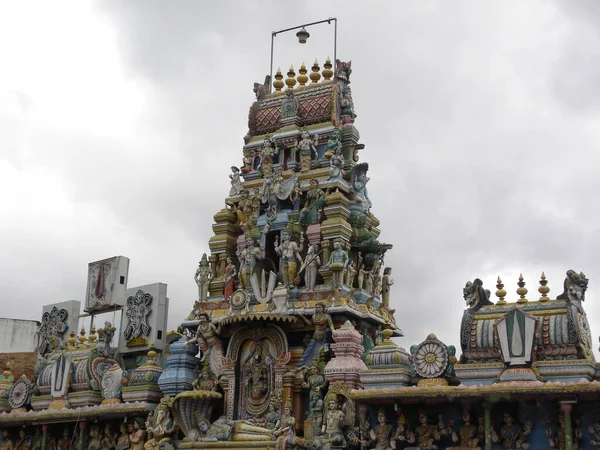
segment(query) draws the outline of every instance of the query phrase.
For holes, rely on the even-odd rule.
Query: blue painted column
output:
[[[172,343],[170,347],[171,353],[166,359],[166,367],[159,379],[158,384],[163,394],[174,396],[181,392],[193,389],[192,384],[197,376],[196,370],[198,362],[195,356],[198,351],[197,345],[183,346],[189,339],[185,337],[181,337],[178,341]]]

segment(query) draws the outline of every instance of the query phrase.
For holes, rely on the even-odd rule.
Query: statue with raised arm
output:
[[[260,167],[262,171],[264,177],[270,176],[273,170],[273,160],[274,156],[278,153],[278,149],[276,144],[274,140],[269,136],[265,136],[262,148],[260,150]]]
[[[209,284],[212,279],[213,275],[212,270],[208,261],[206,253],[204,253],[200,262],[199,261],[199,266],[195,274],[194,278],[198,286],[199,292],[199,299],[204,302],[207,299],[208,293]]]
[[[335,242],[333,246],[333,250],[330,256],[329,260],[327,264],[328,269],[332,271],[332,284],[337,287],[341,286],[343,282],[343,276],[346,269],[350,261],[347,252],[342,249],[340,242]]]
[[[280,268],[283,282],[286,287],[294,286],[297,272],[297,263],[302,264],[302,258],[300,253],[303,251],[304,243],[304,236],[301,234],[300,241],[300,245],[290,239],[289,234],[285,229],[282,234],[282,241],[280,245],[277,235],[275,238],[274,247],[276,254],[281,257],[282,261]]]
[[[240,278],[245,289],[250,289],[250,278],[254,273],[254,268],[258,260],[263,259],[263,253],[260,247],[256,247],[252,238],[249,235],[246,239],[245,249],[241,250],[238,250],[237,255],[240,262],[240,268],[239,270]]]
[[[312,321],[303,315],[300,316],[308,326],[314,326],[314,332],[309,344],[305,350],[297,367],[300,368],[310,368],[313,362],[313,358],[318,356],[319,350],[330,342],[334,326],[331,317],[327,312],[325,304],[320,302],[315,305],[315,312]]]
[[[311,139],[309,131],[304,130],[301,134],[301,138],[296,144],[299,150],[301,168],[301,172],[306,172],[310,170],[312,164],[312,160],[318,157],[316,146],[318,143],[318,136],[314,135]]]
[[[186,342],[184,348],[191,344],[197,344],[202,355],[202,362],[209,356],[209,366],[211,371],[217,377],[221,374],[222,370],[223,350],[223,344],[220,337],[221,329],[220,323],[216,325],[210,322],[209,315],[203,312],[198,315],[199,324],[196,333],[195,337]]]

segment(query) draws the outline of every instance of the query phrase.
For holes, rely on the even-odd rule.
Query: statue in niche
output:
[[[133,429],[129,436],[130,450],[143,450],[146,436],[145,425],[143,418],[139,417],[135,417],[133,424]]]
[[[491,431],[491,436],[494,443],[500,442],[504,449],[510,450],[522,448],[522,444],[526,442],[528,437],[532,430],[533,424],[530,420],[526,423],[523,429],[520,424],[515,422],[515,418],[513,414],[509,412],[503,412],[503,420],[504,424],[500,429],[500,433],[497,433],[493,428]]]
[[[459,447],[451,447],[458,449],[472,449],[479,448],[479,427],[471,422],[471,414],[467,411],[463,411],[462,416],[463,423],[459,428],[458,432],[454,431],[450,434],[454,443],[459,443]]]
[[[343,173],[343,169],[345,161],[342,152],[341,147],[335,149],[335,153],[331,157],[330,162],[330,166],[328,180],[333,180],[341,178]]]
[[[2,431],[2,440],[0,443],[0,450],[12,450],[14,449],[12,440],[10,437],[8,430],[6,430],[6,429]]]
[[[99,450],[101,446],[101,432],[100,428],[98,424],[93,424],[90,428],[89,432],[88,445],[88,450]]]
[[[371,272],[365,269],[364,258],[361,252],[358,255],[358,270],[357,285],[358,289],[364,289],[365,285],[365,278],[370,278],[370,276]]]
[[[394,282],[391,276],[392,269],[389,267],[385,267],[384,271],[381,284],[382,304],[387,308],[389,308],[390,302],[389,296],[390,294],[390,289]]]
[[[191,344],[197,344],[202,354],[201,361],[205,360],[208,355],[210,369],[215,376],[219,376],[222,370],[223,350],[223,344],[220,337],[221,329],[220,324],[216,325],[210,322],[209,314],[201,313],[198,316],[199,323],[195,337],[184,343],[184,348]]]
[[[236,281],[238,274],[237,268],[233,262],[233,260],[229,255],[226,259],[226,265],[224,271],[224,289],[223,293],[226,298],[231,297],[236,288]]]
[[[252,213],[252,214],[254,218],[258,218],[260,215],[260,210],[262,202],[262,194],[259,187],[255,187],[253,195],[251,199]]]
[[[307,291],[314,291],[319,268],[321,264],[319,253],[316,253],[316,246],[311,244],[308,248],[307,254],[303,264],[299,272],[305,271],[305,285]]]
[[[198,286],[199,290],[199,299],[202,301],[206,301],[208,294],[208,290],[209,284],[213,277],[213,273],[209,263],[207,257],[206,253],[204,253],[200,262],[199,261],[199,266],[195,274],[194,279]]]
[[[123,422],[122,422],[119,427],[119,433],[120,433],[117,439],[115,450],[128,450],[130,445],[129,440],[129,435],[127,429],[127,425]]]
[[[286,97],[282,103],[281,108],[281,120],[297,117],[299,110],[299,103],[294,94],[293,90],[286,90]]]
[[[275,238],[274,245],[275,252],[282,258],[282,263],[280,268],[283,282],[285,286],[294,286],[297,270],[297,261],[301,266],[303,262],[300,254],[303,250],[304,246],[304,237],[301,233],[299,246],[296,242],[290,240],[290,235],[285,229],[282,234],[282,241],[280,245],[277,235]]]
[[[551,428],[546,429],[546,434],[548,437],[549,444],[552,450],[560,450],[566,448],[566,438],[564,430],[564,412],[560,411],[558,415],[558,426],[555,433]],[[580,429],[577,427],[572,427],[572,449],[576,450],[580,448],[580,443],[582,436]],[[600,443],[594,444],[590,438],[590,443],[593,445],[600,445]],[[596,430],[600,429],[595,424]],[[595,428],[589,427],[593,430]],[[593,432],[591,436],[594,436]]]
[[[350,261],[347,252],[342,249],[340,242],[335,242],[333,245],[333,250],[331,253],[329,260],[327,264],[328,269],[332,272],[332,282],[333,286],[338,287],[342,285],[344,273]]]
[[[254,213],[253,200],[249,198],[249,192],[244,189],[239,192],[241,197],[235,208],[238,221],[241,224],[246,224],[250,229],[250,220]]]
[[[257,82],[254,83],[253,91],[256,97],[256,101],[259,102],[261,101],[270,94],[271,86],[271,75],[266,75],[263,85]]]
[[[309,409],[308,418],[315,418],[320,401],[322,406],[323,391],[325,388],[325,379],[316,365],[312,365],[305,380],[302,384],[302,388],[309,389]]]
[[[247,413],[251,416],[260,416],[267,410],[271,394],[273,380],[271,378],[273,359],[268,350],[264,345],[259,343],[252,346],[250,354],[242,364],[242,381],[245,386],[245,408]]]
[[[258,260],[263,259],[263,252],[261,248],[255,247],[253,239],[249,236],[246,239],[245,247],[241,252],[238,248],[237,256],[240,262],[240,267],[239,271],[241,280],[244,288],[246,289],[250,288],[250,278],[254,273],[254,268]]]
[[[299,222],[304,225],[309,225],[318,223],[318,212],[323,208],[325,192],[319,188],[319,183],[317,179],[314,178],[310,180],[310,187],[306,194],[304,208],[300,211]]]
[[[360,163],[355,166],[352,173],[353,193],[351,199],[361,204],[365,212],[369,212],[372,204],[369,198],[366,185],[370,179],[366,176],[368,169],[368,163]]]
[[[353,287],[357,272],[355,266],[354,261],[350,261],[350,262],[347,268],[345,278],[345,282],[348,286]]]
[[[317,357],[320,349],[325,346],[328,345],[331,340],[331,334],[334,327],[331,317],[327,312],[325,304],[320,302],[315,305],[315,313],[311,321],[303,315],[300,316],[308,326],[314,325],[314,330],[313,335],[297,367],[300,368],[308,368],[312,366],[313,358]]]
[[[229,176],[230,180],[231,188],[230,187],[229,197],[233,197],[239,195],[244,189],[241,180],[240,169],[235,166],[231,166],[231,170],[232,172]]]
[[[342,143],[340,140],[340,134],[339,130],[334,130],[328,141],[326,145],[326,151],[323,155],[328,159],[333,157],[339,150],[340,154],[342,150]]]
[[[291,402],[288,398],[284,407],[284,411],[278,427],[273,432],[273,434],[276,439],[275,446],[276,450],[285,450],[289,447],[295,447],[303,445],[303,441],[295,435],[295,425],[296,421],[292,414]]]
[[[70,431],[68,427],[63,428],[63,433],[60,439],[58,440],[57,445],[57,449],[60,450],[70,450],[72,438]],[[41,443],[40,441],[40,447],[39,447],[41,450]]]
[[[118,435],[113,432],[112,426],[107,422],[104,427],[104,432],[101,439],[101,445],[100,450],[114,450],[117,444]]]
[[[392,430],[392,425],[387,423],[387,419],[384,408],[379,408],[377,416],[377,420],[378,424],[374,428],[369,431],[370,442],[371,444],[370,448],[378,450],[390,450],[393,448],[391,444]]]
[[[16,441],[15,446],[15,450],[28,450],[31,448],[32,440],[31,436],[26,435],[24,430],[20,430],[19,433],[19,439]]]
[[[438,446],[434,443],[440,440],[440,433],[437,426],[429,423],[429,418],[425,412],[421,411],[418,415],[418,419],[419,425],[416,426],[413,432],[409,433],[408,439],[408,443],[412,444],[416,444],[416,446],[407,448],[407,450],[437,450]]]
[[[404,444],[408,442],[409,432],[406,426],[406,419],[402,409],[397,405],[399,404],[394,403],[394,410],[397,417],[397,421],[396,430],[390,442],[391,448],[396,449],[398,445],[398,441]]]
[[[328,409],[325,413],[322,427],[319,435],[315,439],[315,445],[320,450],[329,450],[333,447],[345,446],[346,442],[343,433],[343,428],[345,421],[344,413],[339,409],[337,400],[332,397],[327,402]]]
[[[301,134],[301,138],[296,144],[299,150],[300,161],[301,167],[301,172],[306,172],[310,170],[312,165],[312,160],[317,158],[318,154],[316,148],[318,144],[318,137],[319,136],[315,135],[311,138],[308,131],[304,130]]]
[[[298,212],[300,209],[301,204],[302,190],[300,186],[299,181],[296,179],[294,182],[292,190],[290,194],[289,198],[292,204],[293,210],[294,212]]]
[[[242,420],[238,421],[229,420],[226,416],[221,416],[216,421],[211,424],[207,418],[199,418],[198,425],[200,440],[206,442],[229,441],[268,441],[272,440],[273,431],[266,428],[254,425],[247,421]]]
[[[278,149],[275,141],[269,136],[265,136],[262,148],[260,150],[260,168],[264,177],[270,176],[273,170],[273,159],[274,155],[278,153]]]

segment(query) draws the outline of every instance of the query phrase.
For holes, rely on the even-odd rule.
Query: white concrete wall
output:
[[[40,323],[38,321],[0,318],[0,353],[33,352],[37,352]]]

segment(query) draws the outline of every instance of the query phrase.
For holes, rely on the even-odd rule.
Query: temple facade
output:
[[[584,274],[568,270],[561,293],[553,299],[544,274],[533,298],[520,277],[516,297],[511,300],[499,278],[494,298],[478,278],[468,282],[462,290],[465,306],[457,348],[430,334],[407,351],[394,341],[403,334],[389,301],[393,286],[392,270],[384,261],[392,246],[379,240],[379,219],[371,212],[372,200],[368,193],[368,165],[363,156],[351,88],[351,63],[326,60],[321,69],[318,62],[256,83],[239,167],[233,165],[224,208],[214,214],[213,235],[194,275],[199,290],[177,332],[166,333],[166,284],[125,289],[129,260],[119,257],[90,263],[86,310],[89,314],[120,309],[124,311],[119,332],[111,323],[75,334],[77,323],[69,325],[69,311],[56,307],[44,312],[34,377],[14,379],[7,368],[0,381],[0,450],[137,449],[305,449],[309,450],[372,449],[600,449],[600,368],[594,359],[591,334],[584,309],[588,280]]]

